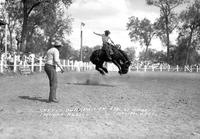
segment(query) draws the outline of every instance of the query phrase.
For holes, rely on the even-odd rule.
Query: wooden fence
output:
[[[179,65],[175,66],[166,65],[152,66],[154,65],[150,66],[146,66],[148,65],[141,66],[137,65],[138,66],[134,66],[130,67],[130,70],[133,71],[137,71],[137,72],[141,71],[146,72],[150,71],[154,72],[158,71],[161,72],[165,71],[170,72],[198,72],[200,71],[199,66],[177,66]]]
[[[26,74],[28,74],[32,72],[42,72],[44,67],[44,59],[41,57],[37,58],[33,57],[27,57],[23,60],[19,61],[19,57],[18,56],[14,56],[12,60],[12,62],[8,63],[7,64],[3,57],[1,57],[0,62],[0,73],[3,73],[7,71],[20,72]],[[161,72],[165,71],[170,72],[199,72],[199,66],[185,66],[181,67],[177,65],[178,66],[162,65],[163,64],[157,65],[150,65],[152,66],[142,65],[137,64],[135,65],[131,65],[129,71],[135,71],[140,72],[138,71],[146,72],[150,71],[155,72]],[[94,65],[90,62],[85,62],[69,60],[62,59],[61,62],[62,66],[68,71],[88,71],[93,70],[95,69],[95,65]],[[105,65],[108,69],[108,71],[118,71],[118,68],[112,63],[106,63]],[[59,68],[56,69],[59,70]]]
[[[9,71],[18,72],[22,72],[26,74],[28,74],[32,72],[42,72],[44,67],[44,59],[41,57],[37,58],[31,57],[32,58],[25,57],[25,59],[20,61],[19,62],[19,58],[16,56],[14,56],[12,62],[6,62],[3,57],[1,57],[0,64],[0,73],[3,73],[9,70]],[[62,59],[61,62],[62,66],[68,71],[82,71],[93,70],[95,68],[93,64],[89,62],[85,62],[69,60]],[[57,71],[59,71],[59,68],[57,68]]]

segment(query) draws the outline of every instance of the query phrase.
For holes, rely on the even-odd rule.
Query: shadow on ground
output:
[[[35,101],[45,102],[48,103],[49,102],[48,99],[42,99],[41,97],[37,97],[23,96],[19,96],[20,99],[30,100]]]
[[[96,81],[90,80],[89,79],[84,82],[74,83],[65,83],[68,84],[77,85],[81,85],[94,86],[99,86],[110,87],[114,87],[114,85],[105,84],[98,82],[100,81]]]

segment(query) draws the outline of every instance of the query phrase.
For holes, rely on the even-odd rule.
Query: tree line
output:
[[[149,60],[166,62],[166,63],[174,65],[187,65],[196,64],[200,62],[199,58],[200,58],[199,54],[197,52],[200,48],[199,44],[200,36],[200,0],[189,1],[183,0],[146,0],[146,4],[150,6],[154,6],[160,9],[160,16],[153,24],[148,18],[140,19],[137,17],[133,16],[129,18],[127,25],[127,29],[129,33],[130,38],[132,42],[139,41],[142,47],[146,47],[144,51],[140,53],[140,60]],[[156,37],[160,39],[162,43],[167,49],[166,53],[162,51],[163,52],[156,52],[155,50],[149,49],[153,37]],[[179,35],[176,39],[176,44],[174,45],[171,43],[170,36],[174,31]],[[175,12],[175,9],[181,9],[181,5],[183,8],[186,4],[188,6],[179,12]]]
[[[141,45],[145,47],[144,51],[140,53],[140,60],[162,61],[171,64],[185,65],[199,63],[199,56],[197,52],[199,48],[200,32],[200,0],[194,0],[194,2],[183,0],[146,0],[146,4],[149,6],[154,6],[160,9],[160,16],[153,24],[148,18],[140,19],[134,16],[130,17],[127,25],[127,29],[132,42],[139,41]],[[5,0],[5,2],[1,3],[0,14],[0,18],[7,22],[8,30],[8,35],[6,36],[8,41],[8,51],[16,51],[26,53],[30,52],[43,55],[50,46],[52,42],[56,40],[61,42],[64,46],[61,54],[61,58],[65,58],[77,60],[80,60],[80,51],[71,47],[71,42],[66,37],[72,33],[72,28],[73,18],[69,16],[66,9],[72,4],[72,0]],[[153,37],[159,38],[164,46],[166,46],[167,52],[158,52],[150,48]],[[93,50],[101,47],[99,46],[95,46],[91,48],[87,46],[83,46],[83,61],[89,61],[89,57]],[[4,40],[5,36],[5,29],[1,25],[0,30],[0,47],[1,49],[5,48],[5,44]],[[133,47],[130,47],[125,49],[132,61],[135,57],[135,51]],[[178,35],[175,45],[171,43],[170,36],[175,31]],[[178,13],[174,10],[186,3],[188,6]]]
[[[7,0],[3,3],[1,3],[0,14],[0,18],[4,20],[7,24],[8,28],[8,35],[6,36],[8,41],[8,51],[16,51],[20,53],[32,53],[39,54],[43,56],[49,47],[51,47],[52,42],[57,41],[61,42],[63,46],[61,52],[61,58],[77,60],[80,60],[80,51],[75,49],[71,47],[71,42],[66,38],[72,33],[72,29],[73,17],[69,16],[66,9],[72,4],[72,0]],[[90,54],[96,49],[98,49],[102,46],[95,46],[91,48],[87,46],[83,46],[82,50],[83,56],[83,61],[88,62]],[[4,27],[0,27],[0,47],[2,51],[5,47],[5,42],[3,41],[5,37],[5,31]],[[126,48],[127,52],[129,52],[130,59],[134,58],[135,51],[131,48]]]

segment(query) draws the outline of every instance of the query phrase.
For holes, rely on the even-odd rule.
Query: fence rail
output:
[[[132,71],[137,71],[137,72],[141,71],[146,72],[150,71],[154,72],[158,71],[161,72],[165,71],[170,72],[198,72],[200,71],[199,66],[177,66],[179,65],[175,66],[166,65],[168,66],[164,65],[166,66],[159,65],[161,66],[149,66],[143,65],[145,66],[140,67],[142,66],[133,66],[129,69]]]
[[[15,56],[14,56],[10,62],[8,62],[2,57],[1,56],[0,63],[0,73],[5,73],[3,72],[9,71],[25,73],[38,72],[42,72],[44,67],[44,59],[41,57],[37,58],[33,57],[25,57],[25,59],[20,61],[19,62],[19,57]],[[200,71],[200,67],[198,65],[194,66],[185,66],[181,67],[177,65],[178,66],[172,66],[164,64],[156,65],[151,65],[151,66],[137,64],[135,65],[131,65],[129,71],[135,71],[140,72],[138,71],[147,72],[151,71],[154,72],[161,72],[165,71],[170,72],[198,72]],[[94,65],[90,62],[85,62],[69,60],[62,59],[61,62],[62,66],[68,71],[88,71],[93,70],[95,69],[95,65]],[[118,68],[112,63],[108,63],[104,65],[108,68],[109,71],[118,71]],[[57,71],[59,71],[59,68],[57,68]]]
[[[26,73],[35,72],[42,72],[45,64],[44,63],[44,59],[41,57],[37,58],[31,57],[33,58],[27,58],[27,57],[22,61],[19,62],[17,56],[14,56],[12,62],[8,62],[2,57],[1,56],[0,65],[0,73],[3,73],[9,70],[9,71],[18,72],[28,72]],[[71,71],[82,71],[93,70],[95,68],[93,64],[89,62],[85,62],[69,60],[62,59],[61,61],[61,65],[66,69],[64,70]],[[57,71],[59,71],[59,68],[56,68]]]

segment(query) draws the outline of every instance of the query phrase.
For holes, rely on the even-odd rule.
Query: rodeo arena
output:
[[[45,57],[37,56],[32,53],[27,54],[29,55],[22,54],[16,55],[18,54],[11,52],[13,53],[7,53],[7,57],[5,53],[1,53],[0,66],[0,73],[8,73],[10,72],[19,73],[22,75],[27,75],[36,72],[42,72],[44,68]],[[178,66],[170,66],[169,64],[161,63],[140,62],[136,62],[134,60],[129,68],[129,72],[133,72],[134,71],[138,72],[142,71],[143,72],[147,72],[149,71],[154,72],[158,71],[161,72],[165,71],[170,72],[185,72],[196,73],[200,72],[199,65],[194,65],[181,67],[177,65]],[[64,68],[68,71],[74,71],[78,72],[83,71],[91,71],[95,70],[95,65],[90,62],[77,61],[66,59],[61,59],[61,63]],[[112,63],[108,62],[110,63],[104,63],[104,66],[106,66],[108,70],[112,72],[115,71],[119,71],[118,70],[117,66]],[[59,71],[59,68],[56,68],[57,71]]]
[[[181,66],[177,65],[170,65],[165,62],[158,62],[154,63],[149,61],[129,60],[127,53],[119,47],[113,48],[114,55],[110,61],[104,50],[100,49],[94,50],[90,56],[90,62],[83,62],[83,60],[60,59],[60,65],[55,66],[56,61],[56,57],[59,52],[60,44],[49,49],[45,55],[34,53],[22,53],[7,50],[7,41],[4,48],[0,53],[0,139],[200,139],[200,67],[199,63],[197,64]],[[37,2],[36,7],[43,0],[35,1],[34,0],[29,3]],[[52,7],[48,8],[43,7],[43,10],[51,10]],[[48,0],[45,0],[45,4],[40,7],[48,5]],[[42,11],[37,9],[34,14],[38,12]],[[58,1],[51,1],[52,4]],[[27,2],[25,0],[18,2]],[[13,0],[11,4],[16,2]],[[49,61],[55,64],[48,63]]]
[[[113,63],[107,63],[103,65],[108,68],[108,74],[102,75],[95,70],[95,65],[90,62],[86,63],[81,61],[61,60],[61,64],[66,69],[62,75],[57,69],[59,82],[57,94],[60,103],[48,103],[48,78],[44,72],[44,67],[45,57],[38,57],[34,54],[25,55],[7,54],[2,53],[0,64],[1,79],[0,81],[1,85],[0,90],[1,94],[0,103],[0,138],[18,139],[19,138],[50,138],[54,139],[61,138],[97,138],[101,139],[130,138],[196,138],[200,138],[200,106],[199,83],[200,79],[198,66],[187,66],[183,67],[166,65],[161,63],[152,65],[150,64],[136,63],[132,61],[127,74],[121,75],[118,73],[118,69]]]

